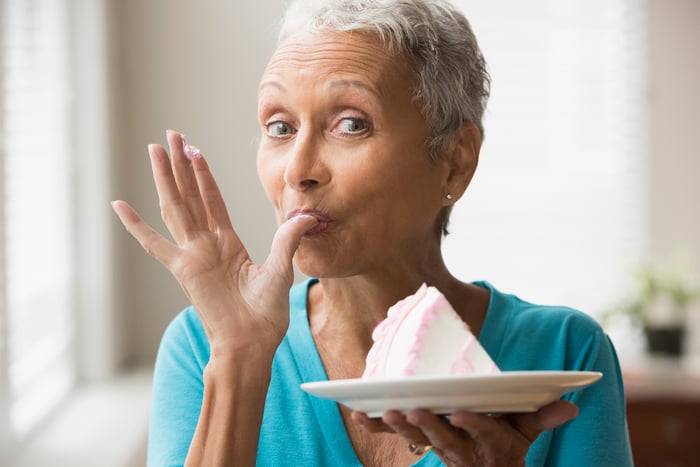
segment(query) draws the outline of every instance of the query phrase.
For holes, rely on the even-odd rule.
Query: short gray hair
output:
[[[471,122],[478,128],[483,138],[484,130],[482,121],[490,91],[490,80],[485,61],[469,22],[459,9],[444,0],[294,0],[285,13],[279,35],[279,42],[297,32],[321,32],[325,31],[348,32],[356,31],[374,33],[392,51],[406,57],[416,76],[415,102],[426,121],[430,133],[425,145],[429,156],[434,159],[440,157],[450,139],[464,122]],[[447,206],[441,216],[441,232],[446,236],[451,207]]]
[[[280,42],[293,33],[301,31],[313,32],[332,31],[342,32],[359,31],[374,33],[393,51],[405,56],[410,62],[416,74],[415,101],[428,125],[430,137],[426,145],[431,157],[437,157],[454,131],[460,128],[465,121],[474,123],[483,136],[484,130],[482,120],[490,91],[490,79],[482,53],[468,21],[458,8],[443,0],[295,0],[289,7],[283,19],[279,37]]]

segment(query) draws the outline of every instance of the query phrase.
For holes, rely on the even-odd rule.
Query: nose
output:
[[[319,143],[312,135],[299,132],[294,145],[291,151],[288,155],[284,173],[284,180],[287,185],[298,191],[304,191],[324,183],[328,180],[328,171],[320,156]]]

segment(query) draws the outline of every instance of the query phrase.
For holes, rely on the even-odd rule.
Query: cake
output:
[[[458,315],[444,296],[437,288],[423,284],[416,293],[401,300],[389,308],[386,319],[379,323],[373,332],[372,337],[374,342],[366,358],[366,365],[362,379],[422,376],[439,376],[498,373],[499,369],[471,331],[469,327]]]

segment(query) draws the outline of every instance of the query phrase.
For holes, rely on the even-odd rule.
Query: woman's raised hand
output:
[[[293,281],[292,258],[304,233],[316,224],[317,220],[311,216],[298,216],[282,224],[275,234],[269,256],[261,266],[253,263],[232,225],[222,196],[205,160],[197,150],[185,155],[185,142],[181,134],[168,130],[167,137],[171,158],[161,145],[149,145],[149,153],[163,220],[172,237],[173,242],[153,229],[125,201],[114,201],[112,205],[125,227],[141,244],[146,252],[163,264],[176,278],[202,320],[214,356],[220,352],[226,353],[251,344],[268,346],[273,353],[288,328],[288,293]]]

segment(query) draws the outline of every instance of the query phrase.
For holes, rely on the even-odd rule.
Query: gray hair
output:
[[[407,58],[416,75],[416,85],[414,100],[426,121],[429,132],[426,148],[431,158],[438,158],[455,132],[466,122],[472,122],[484,136],[482,120],[490,90],[490,79],[482,53],[468,21],[458,9],[445,0],[294,0],[287,10],[280,29],[279,42],[298,31],[313,32],[333,31],[342,32],[356,31],[374,33],[391,51]],[[450,208],[443,215],[442,230],[445,235]]]

